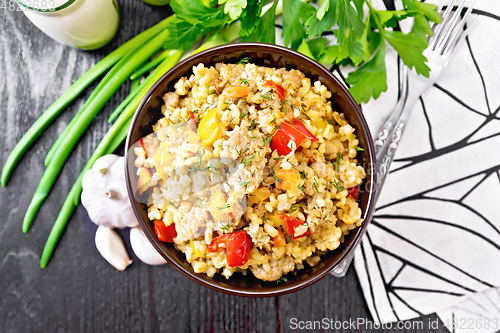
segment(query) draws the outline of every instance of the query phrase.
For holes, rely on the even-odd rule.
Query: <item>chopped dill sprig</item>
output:
[[[342,192],[344,190],[344,186],[337,180],[335,178],[333,182],[329,182],[340,192]]]
[[[248,113],[248,110],[244,110],[244,112],[241,112],[239,116],[239,118],[240,120],[244,118]]]
[[[240,185],[246,189],[250,182],[251,181],[247,181],[237,180],[235,181],[240,184]]]
[[[314,176],[313,181],[313,187],[316,192],[319,192],[318,187],[318,182],[316,178]]]
[[[300,203],[292,205],[290,210],[288,211],[291,213],[293,213],[299,211],[300,207],[305,204],[307,203],[303,202],[301,203]]]
[[[247,167],[255,157],[257,153],[257,150],[246,162],[245,160],[244,167]]]
[[[178,118],[176,123],[172,122],[172,120],[168,119],[171,124],[177,129],[181,127],[182,127],[187,124],[187,121],[184,121],[184,122],[179,118]]]
[[[249,62],[250,58],[251,57],[245,57],[243,58],[236,63],[237,64],[245,64]]]
[[[288,282],[287,281],[287,278],[284,276],[280,277],[276,282],[277,284],[284,283]]]
[[[282,181],[282,179],[277,176],[276,176],[275,172],[276,164],[275,164],[272,169],[271,172],[272,175],[275,183],[281,183]]]
[[[272,93],[270,92],[268,92],[264,94],[259,95],[264,99],[267,100],[270,100],[272,97]]]
[[[202,208],[206,206],[210,203],[210,196],[206,202],[205,203],[205,199],[207,198],[203,197],[198,206],[200,208]]]
[[[266,145],[272,140],[273,136],[271,135],[267,138],[263,138],[263,142],[265,146]]]
[[[340,153],[338,153],[337,159],[336,161],[334,160],[331,161],[334,166],[335,170],[338,174],[339,171],[339,168],[341,164],[342,158]]]
[[[205,153],[206,152],[202,149],[201,153],[200,150],[201,146],[199,146],[197,152],[196,158],[196,162],[189,168],[189,171],[193,172],[197,172],[202,171],[201,166],[203,161],[203,157]]]
[[[218,207],[217,206],[217,210],[221,210],[230,208],[230,204],[226,204],[226,205]]]

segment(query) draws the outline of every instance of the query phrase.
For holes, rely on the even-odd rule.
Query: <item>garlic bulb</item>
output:
[[[95,242],[97,249],[104,258],[113,266],[118,270],[123,271],[128,266],[132,263],[127,253],[123,242],[119,235],[113,230],[107,227],[103,226],[99,226],[96,232],[95,237]]]
[[[116,155],[104,155],[96,161],[91,169],[86,172],[82,180],[82,192],[81,199],[83,206],[87,209],[90,219],[97,225],[115,228],[135,227],[138,223],[130,203],[127,192],[124,171],[124,157],[120,157]]]
[[[135,227],[130,229],[130,240],[131,246],[136,256],[143,262],[149,265],[161,265],[166,263],[165,259],[164,259],[152,245],[140,227]]]

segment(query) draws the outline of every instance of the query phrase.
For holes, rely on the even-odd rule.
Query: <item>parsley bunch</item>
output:
[[[427,37],[433,33],[429,21],[437,23],[442,22],[435,5],[413,0],[400,0],[404,10],[378,10],[372,7],[371,0],[322,0],[318,9],[305,1],[297,0],[269,1],[261,0],[173,0],[171,6],[176,16],[170,25],[170,35],[165,44],[170,49],[181,49],[191,45],[198,39],[207,35],[218,38],[218,43],[226,43],[238,38],[243,41],[275,43],[275,24],[276,12],[282,12],[283,24],[282,36],[286,45],[326,64],[352,65],[357,68],[347,76],[346,82],[351,85],[350,91],[358,103],[367,102],[372,98],[377,98],[387,90],[387,82],[385,62],[386,43],[396,50],[403,61],[410,69],[414,68],[420,74],[428,77],[430,70],[423,52],[428,46]],[[399,22],[411,17],[414,19],[413,29],[407,33],[392,29],[398,26]],[[337,39],[335,44],[327,45],[327,39],[321,36],[326,32],[333,33]]]

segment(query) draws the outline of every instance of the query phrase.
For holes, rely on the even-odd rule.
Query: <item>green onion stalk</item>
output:
[[[79,120],[87,111],[89,105],[103,89],[105,94],[111,85],[116,85],[116,90],[128,79],[122,74],[125,71],[129,72],[135,70],[134,64],[139,62],[144,63],[153,54],[157,52],[158,42],[164,36],[168,35],[168,30],[164,30],[149,40],[145,40],[134,49],[129,50],[112,68],[99,83],[95,89],[82,107],[73,118],[49,150],[44,161],[46,167],[48,166],[54,155],[65,138],[75,131],[75,124],[77,124]],[[101,107],[102,108],[112,96],[115,93],[113,92]],[[121,83],[116,81],[120,77]]]
[[[171,20],[167,18],[156,25],[132,38],[105,57],[90,69],[76,81],[72,84],[70,88],[64,93],[51,105],[42,114],[19,141],[9,155],[4,165],[0,179],[1,186],[5,187],[16,165],[27,150],[53,120],[93,82],[121,59],[126,54],[131,50],[136,48],[146,40],[151,38],[167,27]]]
[[[34,194],[31,202],[27,210],[23,223],[23,232],[27,232],[38,212],[53,186],[57,177],[77,142],[91,122],[113,95],[129,77],[136,67],[143,63],[161,48],[164,40],[168,37],[169,31],[164,30],[136,50],[120,60],[106,76],[109,80],[105,87],[102,87],[91,101],[85,105],[85,110],[76,119],[71,127],[71,131],[64,135],[50,161]]]
[[[139,89],[142,85],[140,82],[141,77],[135,77],[132,81],[131,89],[129,94],[118,106],[111,114],[108,119],[108,124],[114,121],[131,101],[137,96],[141,89]],[[170,56],[178,51],[176,50],[167,50],[161,54],[166,54]],[[166,58],[163,56],[162,61]],[[149,77],[145,79],[147,80],[150,78]],[[149,75],[151,76],[154,72]],[[160,63],[158,61],[157,65]],[[155,58],[156,59],[159,57]]]
[[[47,155],[46,162],[47,167],[28,207],[23,224],[23,232],[27,232],[40,208],[53,186],[56,179],[74,147],[88,126],[112,96],[130,76],[132,82],[130,94],[111,114],[109,121],[116,120],[89,159],[70,191],[55,222],[42,253],[41,268],[46,267],[65,228],[75,208],[79,203],[82,187],[83,176],[99,157],[113,152],[125,140],[133,114],[140,102],[151,87],[164,73],[178,62],[182,55],[182,50],[165,50],[149,62],[147,60],[160,50],[163,42],[169,35],[167,27],[172,16],[130,40],[102,60],[78,80],[52,105],[45,111],[15,147],[8,159],[2,173],[1,181],[4,186],[18,161],[33,142],[61,111],[81,93],[95,79],[109,70],[55,143]],[[235,22],[227,28],[213,35],[201,46],[193,52],[193,54],[209,48],[231,42],[238,38],[241,23]],[[157,66],[149,76],[141,82],[142,75],[155,67]],[[281,14],[282,8],[278,5],[277,14]]]
[[[125,140],[132,117],[135,111],[142,99],[153,85],[161,76],[178,62],[182,54],[182,51],[173,51],[168,58],[166,58],[142,84],[139,92],[130,104],[128,104],[124,111],[108,131],[88,161],[75,182],[66,199],[50,233],[43,251],[40,264],[42,268],[46,267],[65,228],[76,206],[78,206],[82,189],[82,180],[84,175],[93,165],[98,158],[106,154],[113,153],[120,144]]]
[[[102,140],[88,161],[75,182],[67,197],[50,233],[43,251],[40,264],[42,268],[46,267],[65,228],[75,208],[78,206],[82,189],[82,182],[83,176],[92,166],[98,158],[106,154],[113,153],[126,137],[131,119],[140,102],[148,91],[161,76],[178,62],[182,54],[180,50],[171,50],[168,57],[162,61],[158,67],[141,83],[135,92],[131,91],[130,95],[122,102],[118,108],[113,112],[118,118]],[[221,32],[211,37],[201,46],[191,54],[194,54],[203,50],[230,42],[238,38],[239,24],[234,24]],[[118,116],[118,109],[123,109],[123,112]]]

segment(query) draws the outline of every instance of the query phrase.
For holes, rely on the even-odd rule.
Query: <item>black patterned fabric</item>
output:
[[[436,312],[445,323],[476,320],[484,322],[489,318],[491,325],[475,325],[473,331],[496,332],[500,330],[500,289],[496,289],[500,284],[500,49],[500,0],[477,0],[474,5],[474,23],[468,37],[460,47],[436,84],[424,93],[415,107],[378,203],[375,215],[355,258],[355,267],[369,308],[374,320],[384,322],[405,320]],[[374,136],[396,103],[398,91],[397,55],[393,52],[386,55],[390,90],[379,99],[362,106]],[[449,325],[450,330],[461,332],[468,325]],[[340,76],[345,76],[346,69],[341,68],[336,70]],[[495,317],[499,325],[492,325]]]

